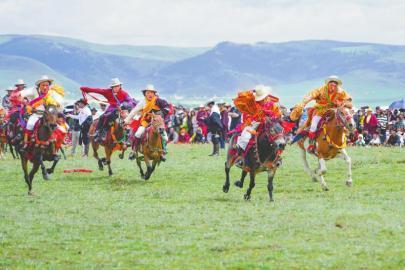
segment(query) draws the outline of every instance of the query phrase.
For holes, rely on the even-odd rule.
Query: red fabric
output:
[[[189,143],[190,139],[190,137],[188,133],[187,132],[183,135],[180,134],[178,138],[178,143]]]
[[[54,130],[52,135],[51,138],[53,140],[55,140],[55,150],[58,151],[61,147],[64,142],[66,135],[64,132],[57,128],[57,129]]]
[[[376,134],[377,132],[378,121],[375,114],[372,114],[369,120],[369,122],[367,122],[367,118],[368,116],[366,114],[364,121],[364,129],[367,130],[370,135]]]
[[[295,126],[295,123],[293,122],[281,121],[281,124],[284,130],[284,132],[285,134],[290,132]]]
[[[118,106],[116,99],[115,99],[111,88],[106,89],[96,88],[84,87],[79,88],[85,93],[92,93],[99,94],[105,97],[106,98],[108,103],[112,106]],[[121,89],[117,94],[116,92],[116,97],[121,103],[128,99],[129,97],[128,93],[125,91]]]
[[[138,120],[133,120],[129,125],[131,129],[132,130],[136,131],[139,127],[141,123],[140,119]]]
[[[67,173],[71,173],[78,172],[85,173],[89,173],[93,172],[93,170],[85,169],[66,169],[62,172]]]

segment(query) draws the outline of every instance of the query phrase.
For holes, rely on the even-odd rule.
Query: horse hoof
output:
[[[224,193],[228,193],[229,189],[229,185],[224,185],[223,187],[223,191]]]
[[[34,196],[35,195],[33,191],[28,191],[28,195],[30,196]]]
[[[346,181],[346,185],[349,187],[352,187],[353,183],[352,185],[352,181]]]
[[[250,195],[246,194],[244,194],[244,198],[246,201],[250,201],[251,197]]]
[[[318,179],[314,176],[313,178],[312,176],[312,181],[314,182],[318,182]]]
[[[47,174],[52,174],[54,171],[51,169],[47,169]]]
[[[270,198],[270,203],[274,203],[274,199],[272,198]]]
[[[242,188],[243,186],[242,182],[241,181],[237,181],[233,184],[237,187]]]
[[[45,180],[49,180],[50,179],[48,173],[44,174],[43,175],[43,179]]]
[[[326,187],[322,187],[323,191],[329,191],[329,188],[325,186]]]
[[[119,158],[122,159],[124,158],[124,155],[123,154],[119,154]]]

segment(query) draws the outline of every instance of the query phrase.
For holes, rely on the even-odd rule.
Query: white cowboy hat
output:
[[[117,78],[113,78],[111,81],[110,88],[117,86],[122,85],[122,81],[121,83],[120,80]]]
[[[15,84],[15,86],[24,85],[26,85],[24,81],[25,80],[20,79],[19,78]]]
[[[339,77],[335,75],[331,75],[333,76],[329,76],[325,81],[325,84],[327,84],[331,82],[334,82],[338,83],[339,86],[343,85],[342,84],[341,78],[340,80]]]
[[[14,91],[15,88],[11,86],[9,87],[8,87],[3,91]]]
[[[271,87],[269,86],[261,85],[257,85],[256,87],[255,85],[254,92],[255,100],[258,101],[260,101],[264,99],[269,95],[271,91]]]
[[[54,80],[49,78],[47,75],[43,75],[38,81],[36,81],[35,85],[38,86],[43,82],[50,82],[48,83],[52,84]]]
[[[147,91],[151,91],[156,93],[157,91],[154,86],[155,85],[149,84],[141,91],[144,93]]]
[[[205,106],[208,107],[210,104],[215,105],[215,101],[213,100],[209,100],[206,104]]]

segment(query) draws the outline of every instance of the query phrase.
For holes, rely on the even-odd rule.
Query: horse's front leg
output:
[[[225,182],[223,186],[223,192],[227,193],[229,191],[230,185],[230,172],[231,164],[230,157],[228,157],[227,161],[225,163],[225,170],[226,178]]]
[[[92,142],[93,153],[93,157],[97,160],[99,169],[100,171],[104,170],[104,168],[102,160],[99,158],[98,151],[99,146],[98,143]]]
[[[53,173],[55,168],[57,164],[60,159],[60,157],[56,155],[55,155],[53,160],[53,164],[52,164],[51,168],[47,169],[47,173],[50,174],[52,174]]]
[[[235,181],[234,185],[240,188],[243,188],[244,182],[245,179],[248,173],[248,172],[243,169],[242,171],[240,180],[236,181]]]
[[[307,158],[306,150],[301,148],[300,147],[301,154],[301,158],[304,165],[304,169],[310,177],[311,177],[312,181],[316,182],[318,181],[316,176],[315,174],[310,168]]]
[[[142,168],[141,162],[140,159],[137,154],[135,154],[137,166],[139,167],[141,178],[144,178],[145,177],[144,172]]]
[[[269,196],[270,202],[272,202],[274,201],[273,196],[273,181],[275,174],[277,170],[277,167],[273,168],[268,171],[268,185],[267,185]]]
[[[246,200],[250,200],[251,198],[251,194],[252,190],[255,186],[255,177],[256,171],[255,173],[255,168],[252,168],[251,172],[250,170],[250,181],[249,186],[247,190],[246,194],[244,194],[244,199]]]
[[[315,172],[319,177],[320,178],[320,182],[321,186],[324,191],[328,191],[329,190],[326,183],[324,179],[324,175],[325,175],[327,170],[326,166],[326,162],[325,159],[321,158],[319,158],[318,163],[319,163],[319,167]]]
[[[29,174],[29,188],[28,195],[34,195],[32,191],[32,185],[33,179],[38,170],[40,166],[40,163],[39,162],[35,162],[34,161],[33,166]]]
[[[21,159],[21,163],[24,175],[24,179],[28,186],[28,194],[31,195],[32,186],[29,178],[28,169],[28,159],[27,159],[22,156]]]
[[[106,163],[108,167],[108,170],[109,176],[112,176],[113,174],[111,167],[111,161],[112,149],[107,149],[107,146],[105,149],[106,159]]]
[[[40,154],[39,157],[39,164],[41,168],[42,174],[44,180],[49,180],[49,177],[45,164],[44,165],[42,154]]]
[[[150,176],[152,169],[152,165],[150,163],[149,158],[148,160],[145,156],[145,162],[147,169],[147,171],[144,177],[144,180],[148,180],[150,177]]]
[[[342,149],[341,152],[341,156],[346,163],[348,167],[348,180],[346,180],[346,185],[350,187],[351,187],[353,183],[352,178],[352,166],[351,159],[347,153],[346,149]]]

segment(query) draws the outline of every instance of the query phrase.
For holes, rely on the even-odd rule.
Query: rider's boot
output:
[[[33,132],[29,130],[27,130],[24,132],[23,147],[20,149],[24,152],[27,151],[27,150],[30,145],[31,136]]]
[[[311,154],[315,154],[316,150],[316,132],[310,132],[308,136],[309,140],[309,145],[307,149],[307,152]]]
[[[129,160],[134,160],[135,158],[135,154],[138,149],[138,148],[140,144],[141,139],[134,136],[133,146],[133,150],[129,155]]]
[[[162,145],[163,151],[161,155],[161,161],[164,162],[166,161],[167,147],[167,135],[165,131],[162,134]]]
[[[237,162],[234,164],[238,167],[242,168],[244,164],[244,154],[245,150],[239,146],[237,146]]]

